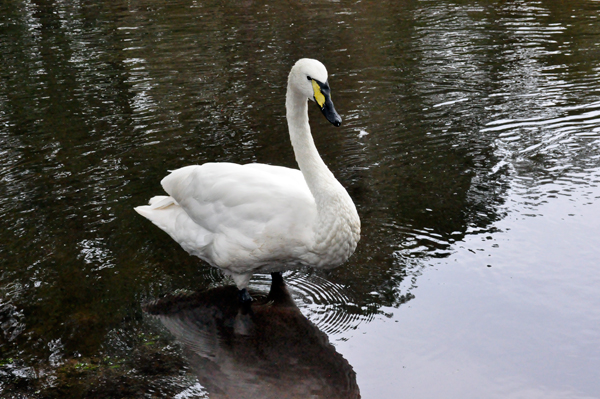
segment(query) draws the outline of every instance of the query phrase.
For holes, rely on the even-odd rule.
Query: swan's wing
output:
[[[189,166],[175,170],[161,181],[163,188],[179,205],[194,222],[215,236],[209,255],[218,264],[236,264],[236,258],[243,259],[250,253],[257,258],[276,255],[277,251],[283,251],[281,257],[293,255],[306,243],[316,216],[316,207],[312,196],[300,171],[292,169],[261,164],[240,165],[229,163],[209,163],[198,166]]]

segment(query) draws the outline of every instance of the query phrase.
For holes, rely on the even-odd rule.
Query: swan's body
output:
[[[300,170],[262,164],[209,163],[176,169],[160,182],[169,196],[152,197],[149,205],[134,209],[166,232],[188,252],[231,275],[240,290],[245,289],[253,273],[267,273],[305,266],[320,268],[335,267],[345,262],[354,251],[360,236],[360,222],[355,206],[343,186],[338,182],[319,156],[311,135],[308,119],[307,99],[315,100],[329,121],[339,127],[341,120],[330,99],[326,68],[317,60],[301,59],[294,66],[289,75],[286,101],[287,119],[291,140]]]

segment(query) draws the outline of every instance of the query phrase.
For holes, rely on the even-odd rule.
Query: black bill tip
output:
[[[342,119],[335,109],[333,104],[329,96],[326,96],[326,100],[324,105],[321,109],[323,114],[330,123],[337,127],[341,126]]]

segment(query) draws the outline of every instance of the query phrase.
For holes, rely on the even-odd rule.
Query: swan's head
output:
[[[331,98],[330,88],[328,82],[328,74],[324,65],[320,62],[313,59],[304,58],[297,61],[290,73],[288,81],[288,88],[305,97],[310,100],[315,101],[328,121],[337,127],[341,125],[342,119],[336,111]]]

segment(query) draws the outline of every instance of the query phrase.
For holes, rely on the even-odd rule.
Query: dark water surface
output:
[[[315,1],[287,2],[2,0],[0,8],[0,396],[10,398],[83,397],[269,398],[274,397],[357,397],[370,398],[599,398],[600,394],[600,26],[600,1]],[[343,266],[328,273],[304,270],[284,274],[291,298],[284,295],[250,319],[221,294],[230,281],[186,253],[165,234],[132,210],[161,191],[159,182],[169,169],[206,161],[259,162],[295,167],[285,119],[284,100],[288,69],[301,57],[319,58],[328,68],[335,106],[345,120],[341,128],[332,128],[312,106],[309,111],[315,140],[324,159],[354,199],[362,219],[362,238],[355,255]],[[271,277],[255,276],[250,285],[266,302]]]

